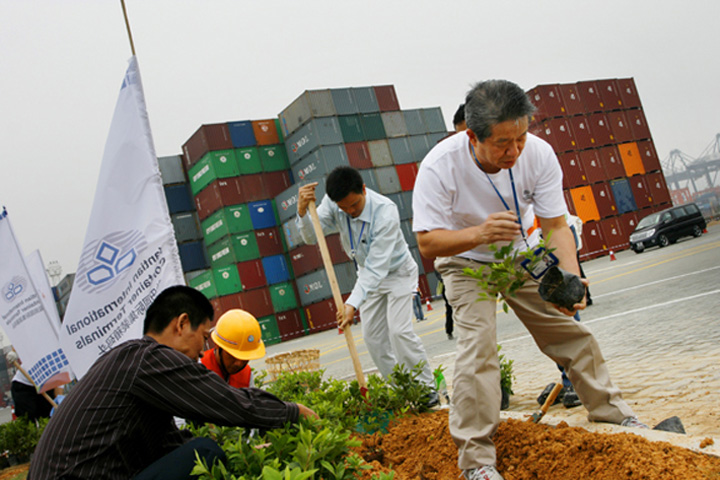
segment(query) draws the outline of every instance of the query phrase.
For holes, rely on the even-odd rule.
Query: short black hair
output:
[[[489,80],[475,84],[467,95],[465,103],[465,113],[466,125],[475,135],[480,143],[492,135],[492,127],[503,122],[528,117],[535,112],[535,107],[526,94],[518,85],[506,80]]]
[[[161,333],[170,323],[172,319],[179,316],[183,313],[187,313],[193,330],[206,321],[214,319],[214,308],[204,294],[193,288],[182,285],[176,285],[163,290],[154,300],[147,310],[144,325],[144,334],[151,333]]]
[[[363,193],[364,181],[359,171],[352,167],[346,166],[342,166],[334,168],[326,179],[326,193],[332,201],[337,203],[345,198],[348,194],[353,193],[359,194]]]
[[[463,102],[458,108],[454,115],[453,120],[453,125],[456,126],[460,124],[465,121],[465,105]]]

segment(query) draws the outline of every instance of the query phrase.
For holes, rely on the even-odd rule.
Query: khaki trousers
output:
[[[496,453],[492,438],[498,428],[501,399],[499,363],[496,340],[496,301],[478,301],[479,288],[475,279],[463,273],[464,268],[476,269],[483,263],[459,257],[437,257],[435,267],[444,280],[447,298],[453,309],[457,335],[457,352],[453,383],[453,393],[449,424],[451,434],[459,450],[458,463],[461,470],[496,464]],[[512,297],[507,298],[507,302],[531,334],[541,351],[564,368],[584,406],[589,411],[588,420],[617,423],[634,414],[612,382],[598,343],[586,326],[559,312],[539,296],[537,283],[530,281]]]

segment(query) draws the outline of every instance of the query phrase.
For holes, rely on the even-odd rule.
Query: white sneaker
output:
[[[487,465],[482,467],[464,470],[463,474],[467,480],[505,480],[500,474],[495,467],[496,466]]]

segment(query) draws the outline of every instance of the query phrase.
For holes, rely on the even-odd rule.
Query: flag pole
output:
[[[21,371],[24,376],[31,382],[33,386],[37,389],[37,386],[27,371],[21,366],[17,360],[12,363],[17,369]],[[55,408],[57,408],[57,404],[46,392],[42,392],[42,396]]]
[[[125,0],[121,0],[121,3],[125,21],[126,26],[130,44],[132,55],[135,56],[136,54],[132,35],[129,22],[125,4]]]

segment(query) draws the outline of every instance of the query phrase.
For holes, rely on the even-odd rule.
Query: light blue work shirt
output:
[[[358,278],[350,296],[345,303],[358,309],[367,297],[368,293],[376,290],[389,273],[397,270],[407,262],[413,260],[401,230],[397,205],[393,201],[382,195],[366,188],[366,202],[362,213],[356,218],[352,218],[340,209],[329,197],[325,196],[317,209],[323,232],[327,235],[339,232],[342,246],[348,256],[355,259],[358,267]],[[302,238],[308,244],[316,244],[316,239],[309,212],[304,217],[296,216],[296,222]],[[355,253],[353,257],[350,239],[351,234]]]

